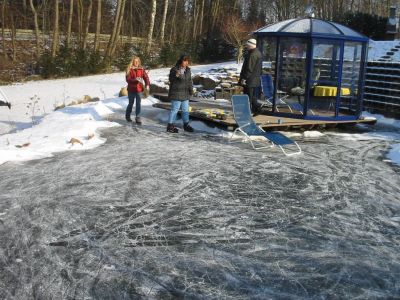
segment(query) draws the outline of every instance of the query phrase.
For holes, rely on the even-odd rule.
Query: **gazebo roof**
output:
[[[262,34],[283,36],[288,35],[293,36],[293,35],[328,38],[333,38],[351,40],[368,41],[369,38],[343,25],[329,21],[307,17],[308,18],[300,18],[287,20],[263,27],[254,32],[255,35]]]

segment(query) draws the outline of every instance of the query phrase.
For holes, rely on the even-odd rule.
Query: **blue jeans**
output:
[[[180,108],[181,108],[182,112],[182,117],[183,123],[189,123],[189,100],[180,101],[178,100],[171,100],[171,109],[168,123],[172,123],[171,124],[175,122],[177,114]]]
[[[136,117],[139,117],[141,112],[141,93],[133,92],[128,92],[128,95],[129,103],[126,110],[126,116],[127,118],[130,117],[135,100],[136,98],[136,104],[135,111]]]

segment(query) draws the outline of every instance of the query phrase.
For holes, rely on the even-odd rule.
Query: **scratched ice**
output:
[[[84,152],[58,154],[54,157],[22,164],[8,163],[0,167],[0,299],[166,299],[179,298],[268,299],[319,299],[352,298],[367,299],[399,297],[400,291],[400,180],[398,167],[385,162],[384,155],[391,142],[376,139],[353,142],[336,135],[326,135],[315,140],[301,141],[304,155],[288,158],[276,150],[254,151],[247,145],[228,144],[226,140],[202,133],[173,135],[165,134],[163,125],[151,124],[137,130],[126,127],[104,130],[108,142],[97,149]]]

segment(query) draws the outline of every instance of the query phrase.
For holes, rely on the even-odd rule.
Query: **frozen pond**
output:
[[[254,151],[247,145],[227,144],[227,140],[206,134],[166,134],[164,125],[152,124],[137,130],[127,126],[103,130],[108,142],[98,148],[82,152],[66,152],[50,158],[20,164],[8,162],[0,167],[0,299],[171,299],[176,298],[199,299],[319,299],[354,298],[367,299],[398,297],[400,293],[400,168],[384,161],[384,154],[389,148],[390,142],[377,139],[354,141],[332,134],[313,139],[298,140],[305,154],[287,159],[279,150]]]

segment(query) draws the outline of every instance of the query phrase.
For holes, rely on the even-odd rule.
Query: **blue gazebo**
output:
[[[274,85],[273,96],[266,113],[270,115],[296,118],[326,120],[355,120],[359,118],[362,110],[364,80],[368,41],[367,37],[343,25],[310,17],[291,19],[261,28],[254,32],[258,42],[258,46],[263,55],[263,72],[272,75]],[[284,96],[284,101],[280,101]]]

